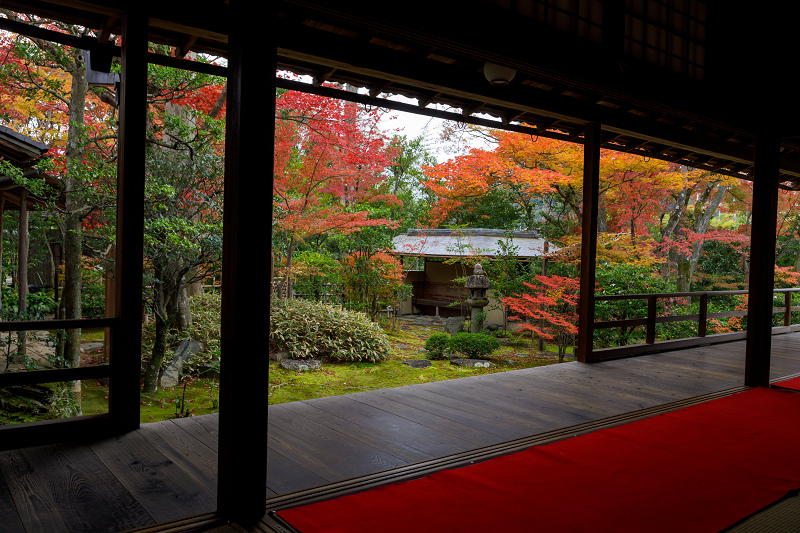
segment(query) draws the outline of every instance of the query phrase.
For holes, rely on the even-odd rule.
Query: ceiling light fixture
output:
[[[483,69],[484,75],[491,84],[497,86],[504,86],[509,84],[516,74],[516,70],[503,66],[492,63],[486,62]]]

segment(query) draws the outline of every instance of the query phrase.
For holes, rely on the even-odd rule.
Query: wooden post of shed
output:
[[[583,192],[582,232],[580,272],[580,294],[578,310],[578,330],[577,359],[581,362],[589,363],[595,361],[593,354],[593,329],[595,304],[594,299],[598,207],[601,130],[599,123],[588,124],[585,130]]]
[[[263,231],[264,221],[272,218],[272,188],[274,137],[276,51],[273,39],[276,13],[241,0],[231,0],[227,104],[223,230],[223,241],[221,323],[221,365],[219,435],[218,511],[230,520],[251,525],[263,516],[266,506],[268,381],[269,366],[261,333],[269,324],[269,285],[260,282],[269,263],[272,246],[272,231]],[[260,168],[264,177],[253,180],[252,169]]]
[[[769,382],[775,256],[776,244],[777,208],[780,153],[780,139],[770,132],[761,134],[757,141],[755,155],[752,210],[753,214],[750,249],[750,269],[749,284],[745,376],[745,386],[767,386]]]

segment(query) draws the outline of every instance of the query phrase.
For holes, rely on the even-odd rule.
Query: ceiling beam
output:
[[[353,49],[350,40],[331,37],[324,47],[315,45],[315,40],[293,30],[290,35],[283,31],[278,37],[278,56],[286,61],[296,60],[320,64],[373,78],[388,80],[394,84],[411,86],[427,92],[451,96],[460,99],[483,102],[488,105],[509,108],[579,124],[601,123],[604,131],[620,134],[631,134],[643,140],[710,156],[718,156],[748,166],[752,164],[754,150],[741,144],[713,138],[628,113],[620,114],[603,106],[556,94],[551,91],[540,91],[520,85],[499,88],[491,86],[480,78],[443,64],[417,60],[409,62],[405,54],[385,49],[378,53],[368,45],[359,44],[359,50]],[[800,178],[800,164],[791,160],[781,167],[783,172]]]

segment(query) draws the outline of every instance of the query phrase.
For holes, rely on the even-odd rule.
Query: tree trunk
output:
[[[170,326],[170,317],[175,314],[170,312],[170,300],[176,300],[169,295],[171,284],[167,282],[170,275],[165,259],[156,258],[153,262],[153,272],[154,276],[153,289],[153,310],[155,322],[155,338],[150,360],[146,366],[144,374],[142,391],[146,393],[156,392],[160,375],[161,367],[167,352],[167,336]]]
[[[74,50],[69,112],[69,128],[65,153],[67,171],[64,179],[65,205],[66,215],[64,221],[64,285],[60,305],[60,317],[66,319],[81,319],[81,264],[83,237],[82,233],[83,203],[80,170],[84,149],[83,139],[84,113],[88,87],[81,50]],[[80,329],[69,329],[64,334],[64,358],[71,367],[80,367]],[[78,415],[80,415],[81,390],[80,381],[74,381],[73,386],[73,398],[78,407]]]
[[[720,186],[711,202],[700,215],[695,217],[695,233],[706,233],[711,220],[719,207],[728,189],[728,186]],[[689,285],[691,285],[691,281],[699,260],[703,245],[703,241],[699,241],[693,244],[689,273]],[[709,190],[712,188],[709,185]],[[707,197],[704,194],[704,199]],[[708,195],[710,197],[710,190]]]
[[[164,318],[163,312],[155,311],[155,337],[150,361],[146,367],[143,380],[143,392],[148,393],[154,393],[157,389],[161,365],[167,351],[167,341],[168,325]]]
[[[689,292],[691,278],[690,269],[691,262],[689,258],[685,256],[679,256],[677,260],[677,269],[676,288],[677,292]]]
[[[188,327],[192,324],[192,319],[189,300],[188,289],[184,284],[178,292],[176,306],[176,311],[175,326],[178,330],[182,330]]]
[[[609,232],[608,227],[607,214],[605,202],[605,192],[599,194],[598,199],[598,217],[597,224],[599,233],[605,233]]]

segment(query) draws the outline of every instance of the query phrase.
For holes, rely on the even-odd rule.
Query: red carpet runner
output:
[[[280,516],[303,533],[485,532],[625,531],[636,532],[715,532],[772,503],[800,485],[800,394],[789,391],[759,388],[667,414],[553,443],[463,468],[444,471],[416,480],[400,483],[349,496],[279,512]]]
[[[776,386],[787,388],[795,390],[800,390],[800,377],[795,378],[775,383],[773,384]]]

